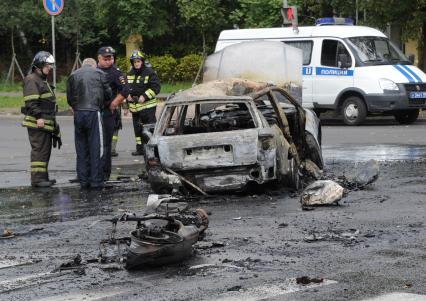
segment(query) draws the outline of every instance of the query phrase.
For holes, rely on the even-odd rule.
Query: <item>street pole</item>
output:
[[[52,54],[55,60],[55,66],[53,69],[53,82],[54,90],[56,90],[56,63],[55,46],[55,24],[54,17],[52,14],[51,18],[52,28]]]
[[[358,12],[358,0],[355,0],[355,13],[356,17],[355,18],[356,20],[355,25],[359,25],[358,22],[358,17],[359,19]]]

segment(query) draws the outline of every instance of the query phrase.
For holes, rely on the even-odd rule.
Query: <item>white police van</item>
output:
[[[394,115],[398,123],[407,124],[414,122],[418,117],[420,109],[426,108],[426,74],[411,63],[409,59],[380,31],[369,27],[340,25],[332,26],[313,26],[299,27],[297,31],[290,27],[275,28],[243,29],[226,30],[221,32],[217,42],[215,52],[219,51],[229,45],[241,42],[257,40],[280,41],[303,50],[303,82],[302,103],[304,107],[313,108],[318,114],[327,110],[334,110],[342,114],[345,123],[349,125],[356,125],[362,123],[368,114],[383,114]],[[330,18],[319,19],[319,25],[323,22],[330,23]]]

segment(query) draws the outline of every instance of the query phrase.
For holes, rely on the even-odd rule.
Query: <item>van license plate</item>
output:
[[[409,98],[415,99],[420,98],[426,98],[426,92],[422,91],[417,91],[419,92],[410,92],[409,94]]]

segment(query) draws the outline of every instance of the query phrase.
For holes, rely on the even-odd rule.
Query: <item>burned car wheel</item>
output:
[[[321,149],[318,145],[313,135],[307,132],[306,133],[306,141],[308,150],[307,152],[310,159],[322,170],[324,166],[323,161]]]
[[[284,186],[293,189],[298,190],[300,187],[300,182],[299,167],[295,159],[293,158],[289,160],[289,174],[283,178],[282,182]]]

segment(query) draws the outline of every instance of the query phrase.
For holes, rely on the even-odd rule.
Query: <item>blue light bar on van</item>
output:
[[[316,26],[331,25],[354,25],[354,23],[352,19],[348,18],[339,18],[330,17],[326,18],[320,18],[316,20]]]

